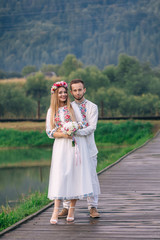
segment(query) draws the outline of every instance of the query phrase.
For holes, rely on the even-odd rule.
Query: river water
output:
[[[0,150],[0,166],[7,164],[13,163],[18,165],[22,165],[24,167],[6,167],[0,168],[0,205],[5,205],[7,203],[12,207],[19,198],[23,195],[27,195],[33,192],[38,191],[43,192],[47,190],[48,184],[50,164],[52,149],[42,148],[32,148],[28,149],[20,149]],[[37,165],[35,166],[28,166],[30,165]]]

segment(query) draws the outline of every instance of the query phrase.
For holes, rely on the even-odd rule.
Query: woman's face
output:
[[[58,90],[58,98],[59,102],[63,103],[66,102],[68,95],[66,88],[62,87],[59,87]]]

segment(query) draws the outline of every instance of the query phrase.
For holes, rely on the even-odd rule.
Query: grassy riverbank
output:
[[[95,133],[95,139],[97,143],[108,143],[121,144],[126,142],[128,144],[132,144],[134,143],[143,137],[148,135],[151,134],[152,129],[152,125],[149,123],[136,122],[132,121],[128,121],[126,122],[122,122],[118,124],[101,122],[98,123],[96,132]],[[46,134],[45,131],[39,132],[41,131],[23,131],[12,129],[0,129],[0,148],[13,147],[26,147],[49,146],[53,144],[53,139],[49,139]]]
[[[0,129],[0,147],[1,151],[0,164],[0,168],[5,167],[17,167],[36,166],[43,165],[47,166],[50,165],[51,157],[51,150],[54,139],[49,139],[44,130],[42,131],[26,131],[26,125],[23,130],[11,129]],[[153,127],[150,123],[146,123],[130,121],[124,121],[116,123],[109,122],[99,121],[95,134],[95,138],[97,146],[99,151],[98,158],[98,165],[97,170],[100,171],[105,167],[109,165],[122,156],[131,150],[140,145],[152,136]],[[47,146],[50,148],[43,148]],[[35,128],[35,122],[34,125]],[[23,153],[26,152],[26,154]]]
[[[48,199],[47,198],[47,193],[44,193],[36,192],[27,197],[24,197],[19,200],[21,202],[13,209],[12,209],[8,206],[4,207],[4,206],[1,207],[0,218],[0,231],[10,226],[24,218],[34,213],[46,205],[50,202],[52,202]]]
[[[37,131],[22,131],[11,129],[0,129],[0,140],[1,138],[0,146],[1,148],[8,147],[28,147],[43,146],[47,146],[53,144],[53,140],[48,138],[45,132],[46,131],[41,132]]]
[[[99,152],[98,157],[98,163],[97,172],[103,169],[107,166],[111,164],[130,151],[137,147],[141,145],[153,136],[153,127],[150,123],[146,123],[130,121],[125,121],[116,123],[116,124],[102,121],[98,123],[98,124],[95,136],[96,141]],[[47,198],[47,193],[36,193],[22,199],[19,205],[12,209],[8,206],[6,207],[2,206],[0,210],[0,225],[2,230],[8,227],[32,213],[37,211],[50,202]],[[4,147],[15,147],[42,146],[47,145],[51,146],[53,144],[53,140],[48,139],[45,132],[35,131],[24,131],[9,129],[0,129],[0,137],[4,142],[1,141],[0,146],[3,150]],[[0,161],[0,165],[5,163],[2,161]],[[14,161],[13,164],[14,167]]]
[[[132,150],[140,146],[153,136],[153,126],[149,122],[144,124],[145,123],[140,122],[126,121],[128,122],[124,122],[117,124],[109,123],[105,124],[100,122],[98,125],[97,132],[96,130],[95,137],[96,141],[99,152],[98,157],[98,163],[97,170],[98,172],[110,165],[116,161],[121,157]]]

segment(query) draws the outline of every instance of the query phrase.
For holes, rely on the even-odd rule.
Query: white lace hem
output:
[[[49,199],[52,200],[58,199],[61,200],[66,200],[79,199],[84,199],[84,198],[93,196],[93,192],[91,193],[78,196],[68,197],[52,197],[48,196]]]

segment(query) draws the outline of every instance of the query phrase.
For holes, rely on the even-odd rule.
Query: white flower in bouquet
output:
[[[78,130],[78,126],[77,122],[66,122],[68,123],[64,123],[61,129],[63,133],[64,132],[66,134],[70,135],[74,135],[72,134]]]

